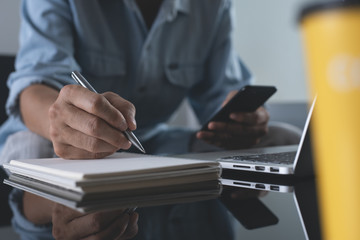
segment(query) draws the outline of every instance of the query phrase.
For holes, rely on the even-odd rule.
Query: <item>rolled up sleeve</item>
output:
[[[10,75],[7,83],[10,90],[9,97],[6,106],[8,115],[19,115],[19,95],[24,89],[33,84],[40,83],[48,85],[56,89],[60,89],[65,85],[73,82],[70,76],[71,71],[80,69],[74,58],[74,40],[72,34],[71,11],[66,0],[39,0],[35,1],[29,0],[23,0],[21,7],[21,26],[19,38],[20,38],[20,48],[16,59],[15,68],[15,72]]]
[[[19,235],[22,240],[45,240],[54,239],[52,236],[52,226],[51,224],[39,226],[32,223],[25,218],[22,213],[21,207],[22,205],[23,191],[17,189],[13,189],[9,197],[9,203],[13,213],[12,225],[15,232]]]
[[[217,20],[213,35],[214,37],[209,55],[205,64],[205,73],[202,81],[195,85],[190,92],[189,97],[190,102],[199,120],[200,124],[204,124],[208,119],[221,105],[228,93],[232,90],[237,90],[251,82],[251,73],[238,57],[233,46],[233,38],[232,36],[234,28],[233,23],[234,13],[231,5],[231,1],[224,1],[218,12]]]

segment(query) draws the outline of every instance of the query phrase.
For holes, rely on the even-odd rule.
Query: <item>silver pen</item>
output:
[[[97,92],[83,76],[77,71],[73,71],[71,74],[71,76],[77,83],[85,88],[86,88],[95,93],[97,93]],[[124,133],[130,142],[137,148],[142,152],[145,153],[145,150],[133,132],[128,129],[124,132]]]

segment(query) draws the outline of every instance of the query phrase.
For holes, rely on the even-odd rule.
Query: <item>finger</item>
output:
[[[270,117],[269,118],[269,114],[264,107],[259,107],[255,112],[249,113],[243,113],[239,112],[237,113],[231,113],[229,117],[236,122],[245,124],[250,125],[255,125],[264,124],[268,122]]]
[[[77,148],[67,144],[57,142],[53,142],[54,150],[56,155],[62,158],[67,159],[98,159],[103,158],[110,155],[114,153],[115,152],[101,152],[95,153],[89,152],[85,150]]]
[[[130,130],[135,130],[136,128],[135,114],[136,112],[134,105],[128,101],[127,101],[116,94],[111,92],[107,92],[102,95],[113,105],[113,106],[121,112],[125,119],[127,123]]]
[[[85,238],[82,239],[85,240],[93,240],[112,239],[126,239],[122,237],[128,227],[130,216],[127,214],[122,214],[116,218],[105,228]]]
[[[72,220],[82,216],[85,215],[81,213],[59,204],[55,204],[53,209],[52,212],[52,234],[55,239],[78,239],[77,230],[78,229],[73,229],[71,223],[69,226],[70,221]]]
[[[215,145],[216,145],[214,141],[215,139],[215,134],[214,132],[204,131],[200,131],[196,133],[196,138],[199,139],[200,139],[210,144]]]
[[[93,137],[85,134],[79,131],[73,129],[65,125],[62,129],[62,133],[59,137],[58,141],[66,143],[72,146],[92,153],[109,152],[115,152],[120,148],[128,148],[132,145],[128,142],[124,135],[123,138],[124,138],[123,142],[128,144],[120,144],[120,142],[118,146],[115,146],[98,138]]]
[[[73,219],[84,215],[84,214],[67,207],[60,204],[55,203],[53,208],[52,217],[53,215],[53,220],[61,220],[67,223],[71,221]]]
[[[68,228],[76,232],[76,236],[74,236],[76,239],[85,238],[85,239],[90,236],[96,235],[96,234],[101,232],[108,228],[120,215],[125,215],[121,212],[124,210],[117,210],[115,211],[106,211],[87,214],[73,219],[68,223]],[[102,239],[107,239],[106,237]]]
[[[117,240],[124,239],[131,239],[136,236],[136,235],[138,232],[138,224],[137,224],[139,216],[138,213],[134,212],[130,214],[130,218],[129,220],[128,227],[127,227],[125,232],[122,236],[118,236]]]
[[[64,120],[65,123],[72,128],[84,133],[89,136],[102,140],[112,145],[118,149],[120,148],[124,149],[128,149],[131,145],[131,144],[126,137],[123,132],[119,130],[114,128],[108,124],[102,119],[94,115],[88,113],[84,111],[80,110],[73,106],[70,106],[64,109],[64,113],[67,117]]]
[[[77,85],[67,85],[62,88],[59,95],[62,100],[69,104],[71,104],[85,111],[101,118],[107,122],[112,126],[124,132],[128,127],[127,123],[124,117],[121,112],[112,105],[110,103],[105,97],[100,94],[94,93],[89,90]]]

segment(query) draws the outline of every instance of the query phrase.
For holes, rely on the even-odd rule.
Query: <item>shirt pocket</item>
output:
[[[188,64],[174,63],[170,63],[165,66],[165,74],[167,79],[171,84],[185,88],[189,88],[191,87],[200,81],[201,81],[203,73],[202,65],[200,64]]]
[[[87,73],[93,76],[102,77],[111,77],[122,76],[126,74],[126,63],[123,55],[121,54],[116,55],[112,55],[101,53],[94,51],[88,50],[86,51],[82,51],[80,58],[80,65],[82,66],[82,70]]]

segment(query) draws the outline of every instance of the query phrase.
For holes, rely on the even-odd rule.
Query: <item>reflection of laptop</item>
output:
[[[291,190],[296,208],[305,236],[306,240],[316,240],[321,239],[321,230],[319,214],[318,209],[318,204],[317,193],[314,179],[304,179],[293,184]],[[251,222],[250,222],[252,226],[257,226],[253,228],[255,228],[272,225],[283,222],[289,220],[280,218],[276,222],[273,220],[279,218],[277,212],[267,206],[267,210],[260,206],[260,208],[263,213],[259,213],[254,215],[257,217],[251,216],[255,213],[250,214],[253,210],[256,214],[260,210],[252,208],[252,202],[248,206],[240,207],[241,212],[237,211],[238,200],[232,200],[233,204],[232,202],[224,204],[228,207],[228,205],[232,206],[231,213],[239,220],[237,216],[241,216],[240,220],[244,218],[243,214],[249,212]],[[261,198],[259,199],[254,198],[247,201],[253,201],[257,206]],[[240,221],[245,227],[249,224],[245,218],[245,226],[243,222],[244,221]],[[240,176],[237,181],[243,181]],[[231,192],[230,187],[227,191]],[[249,209],[242,210],[247,207]],[[272,214],[267,213],[270,211]],[[267,219],[263,219],[264,216]]]
[[[299,145],[281,146],[262,148],[257,148],[244,150],[226,151],[204,153],[190,154],[182,155],[186,157],[194,159],[215,160],[220,162],[223,169],[229,169],[245,171],[258,172],[274,175],[287,175],[306,176],[313,175],[313,169],[311,153],[310,134],[310,130],[309,125],[315,102],[314,100],[307,117]]]
[[[319,215],[318,200],[315,182],[313,179],[308,181],[302,181],[296,184],[294,188],[294,191],[293,195],[296,206],[301,222],[305,235],[307,240],[315,240],[322,239],[321,234],[320,216]]]

